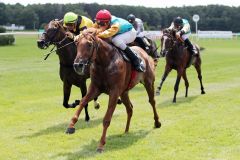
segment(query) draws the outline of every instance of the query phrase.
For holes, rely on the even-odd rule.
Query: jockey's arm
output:
[[[112,24],[114,25],[110,25],[112,26],[108,29],[102,32],[98,33],[98,35],[96,35],[100,38],[109,38],[113,36],[118,33],[119,29],[119,24]]]
[[[181,32],[181,34],[187,33],[190,29],[190,25],[191,24],[188,23],[184,24],[184,25],[180,32]]]
[[[143,33],[144,29],[143,22],[139,19],[140,20],[136,21],[137,25],[136,32],[137,30],[137,35],[139,35],[142,31]]]

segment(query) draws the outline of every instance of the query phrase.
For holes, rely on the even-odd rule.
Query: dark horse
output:
[[[138,46],[145,50],[148,55],[152,57],[154,60],[155,66],[157,66],[158,60],[160,57],[160,55],[157,50],[158,48],[156,44],[156,42],[149,38],[145,37],[137,37],[134,42],[129,45],[132,46]],[[141,44],[144,43],[140,40],[139,40],[140,38],[149,41],[146,43],[149,43],[149,49],[147,49],[145,48],[145,44]]]
[[[129,98],[128,93],[130,89],[140,82],[143,83],[148,94],[149,101],[153,109],[155,123],[155,127],[159,128],[161,125],[155,106],[154,91],[154,82],[155,78],[154,71],[155,68],[153,60],[150,58],[144,50],[137,46],[131,47],[134,51],[138,53],[143,60],[145,64],[146,70],[144,73],[137,72],[132,68],[130,63],[124,61],[122,55],[116,47],[114,47],[108,43],[101,39],[96,36],[97,30],[93,28],[89,28],[83,32],[78,41],[77,51],[77,55],[74,64],[74,66],[79,73],[80,74],[84,74],[84,65],[91,64],[90,68],[90,72],[91,82],[87,93],[80,102],[80,106],[73,117],[66,132],[70,134],[75,132],[74,126],[78,119],[81,112],[85,105],[95,97],[99,96],[101,93],[105,93],[109,95],[109,99],[108,106],[106,113],[103,120],[103,130],[99,145],[97,151],[101,152],[104,148],[106,141],[106,133],[111,121],[112,116],[116,106],[119,95],[122,101],[126,108],[127,116],[127,121],[126,125],[125,132],[128,132],[132,115],[133,110],[133,106]]]
[[[157,87],[156,95],[160,95],[160,91],[162,87],[164,81],[168,75],[171,70],[174,69],[177,71],[177,77],[174,88],[175,93],[174,94],[173,102],[175,103],[176,101],[176,97],[178,90],[181,77],[183,77],[183,78],[185,82],[185,89],[186,87],[185,97],[189,96],[188,95],[188,90],[189,84],[186,73],[186,69],[191,65],[195,65],[194,66],[198,74],[198,78],[200,82],[201,88],[201,94],[205,94],[204,88],[202,84],[201,65],[200,48],[196,45],[194,45],[198,51],[198,55],[193,57],[193,60],[192,58],[189,51],[188,50],[184,45],[182,41],[178,39],[176,39],[174,30],[170,30],[166,29],[164,30],[163,31],[163,35],[161,39],[161,54],[166,57],[166,62],[164,74],[163,74],[161,82],[158,88]]]
[[[75,100],[72,104],[68,104],[69,99],[72,85],[74,85],[80,88],[81,89],[82,97],[86,95],[87,92],[86,81],[90,76],[89,71],[89,67],[87,71],[86,69],[86,74],[84,75],[78,75],[74,70],[73,65],[77,52],[77,48],[75,43],[70,43],[73,41],[68,38],[67,38],[65,34],[65,30],[62,25],[62,21],[52,20],[54,21],[50,21],[48,25],[46,26],[45,31],[42,35],[40,39],[40,40],[37,41],[38,47],[42,49],[47,48],[52,44],[56,46],[58,50],[56,52],[59,57],[60,65],[60,77],[63,82],[63,95],[64,93],[63,106],[66,108],[74,108],[79,104],[79,100]],[[86,103],[85,112],[85,120],[88,121],[90,120],[88,113],[87,105]],[[99,108],[99,104],[95,101],[95,108]]]

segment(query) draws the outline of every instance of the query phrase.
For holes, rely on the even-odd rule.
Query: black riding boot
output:
[[[139,72],[145,72],[145,67],[142,65],[141,64],[139,59],[136,54],[137,53],[134,53],[128,46],[124,51],[129,59],[131,60],[131,62],[136,70]]]
[[[196,49],[192,44],[188,38],[184,41],[188,48],[188,50],[189,50],[191,55],[197,55],[198,53]]]

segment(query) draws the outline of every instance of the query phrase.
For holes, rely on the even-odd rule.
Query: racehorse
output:
[[[72,104],[68,104],[69,99],[71,92],[72,85],[74,85],[81,89],[82,97],[86,95],[87,91],[86,83],[87,77],[88,79],[90,75],[89,72],[89,67],[87,71],[86,69],[86,74],[84,75],[78,75],[74,70],[73,66],[74,60],[76,56],[77,50],[76,44],[73,41],[66,37],[65,32],[66,32],[63,26],[62,27],[62,22],[57,20],[53,20],[49,22],[49,23],[46,27],[44,32],[41,37],[37,42],[39,48],[43,49],[47,48],[52,44],[56,46],[57,48],[56,52],[59,57],[60,65],[60,77],[63,82],[63,92],[64,96],[63,101],[63,106],[66,108],[74,108],[79,104],[79,100],[75,100]],[[89,117],[87,104],[86,103],[85,112],[85,121],[89,121]],[[99,108],[99,104],[96,100],[98,99],[94,97],[95,99],[95,108]]]
[[[157,66],[158,60],[160,57],[160,56],[157,50],[158,48],[156,44],[156,42],[149,38],[144,36],[144,37],[137,37],[134,42],[129,45],[132,46],[138,46],[145,50],[148,55],[151,56],[154,60],[155,66]],[[147,49],[145,48],[145,44],[141,44],[143,43],[143,41],[138,39],[142,38],[141,39],[143,38],[144,40],[145,42],[145,40],[149,42],[146,43],[149,43],[149,49]]]
[[[172,30],[165,29],[164,31],[163,29],[163,34],[161,40],[161,55],[166,56],[166,61],[165,70],[160,83],[159,87],[157,88],[156,95],[160,95],[160,91],[162,87],[163,83],[168,75],[173,68],[177,71],[177,77],[174,88],[174,92],[173,102],[176,103],[176,97],[178,90],[181,77],[183,77],[183,78],[185,82],[185,89],[186,87],[185,97],[189,96],[188,95],[188,90],[189,84],[186,73],[186,69],[190,66],[193,65],[195,68],[198,74],[198,78],[200,82],[201,88],[201,94],[205,94],[204,88],[202,83],[201,66],[200,48],[196,45],[193,46],[196,47],[196,48],[198,52],[197,56],[192,57],[190,53],[186,47],[184,45],[182,40],[180,39],[176,39],[175,35],[176,31]]]
[[[117,103],[118,97],[120,96],[122,101],[126,108],[127,116],[127,121],[125,131],[128,133],[133,110],[133,106],[129,98],[128,91],[140,82],[143,84],[148,94],[149,101],[153,109],[155,123],[155,127],[158,128],[161,126],[155,105],[154,92],[154,82],[155,78],[154,71],[155,67],[153,61],[142,48],[135,46],[131,48],[141,57],[145,64],[146,71],[141,73],[134,70],[130,63],[124,61],[122,54],[118,49],[105,41],[97,37],[97,30],[93,28],[90,28],[82,32],[78,40],[77,49],[77,55],[74,62],[74,66],[79,74],[84,74],[84,66],[91,64],[90,68],[90,72],[91,82],[88,90],[86,96],[84,96],[80,103],[80,106],[71,120],[66,133],[71,134],[75,132],[74,126],[78,119],[81,112],[85,105],[95,97],[99,96],[101,93],[105,93],[109,95],[109,99],[108,106],[106,113],[103,120],[103,130],[101,138],[97,150],[98,152],[102,152],[104,148],[106,141],[106,137],[107,129],[110,125],[111,119]]]

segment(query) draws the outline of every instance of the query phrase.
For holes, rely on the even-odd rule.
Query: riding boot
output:
[[[198,53],[196,49],[192,44],[188,38],[185,40],[184,41],[186,45],[187,45],[188,49],[190,52],[190,54],[195,56],[199,54]]]
[[[145,72],[145,66],[144,68],[143,64],[140,63],[140,59],[138,58],[137,54],[132,51],[128,46],[124,51],[129,59],[131,60],[131,62],[136,70],[139,72]]]
[[[144,40],[144,37],[138,37],[134,40],[140,45],[141,48],[148,52],[149,48],[149,46],[147,46]]]

